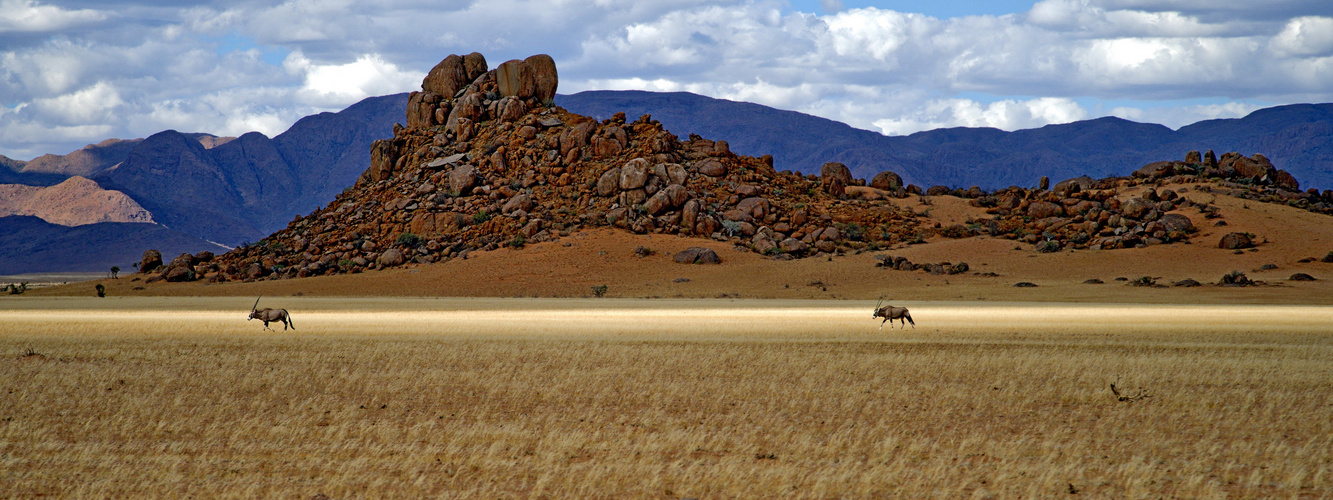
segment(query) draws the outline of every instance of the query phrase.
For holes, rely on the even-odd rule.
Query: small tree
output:
[[[120,266],[111,266],[110,271],[112,280],[113,279],[118,279],[118,274],[120,270]]]
[[[105,296],[105,286],[99,283],[95,285],[95,289],[98,297],[103,299]]]

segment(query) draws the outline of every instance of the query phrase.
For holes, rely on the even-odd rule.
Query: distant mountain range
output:
[[[844,162],[856,177],[868,179],[884,169],[899,173],[908,184],[993,188],[1035,185],[1041,175],[1057,180],[1086,175],[1096,178],[1126,174],[1152,161],[1182,159],[1188,150],[1266,154],[1275,165],[1292,173],[1304,187],[1333,188],[1333,104],[1301,104],[1262,109],[1240,119],[1207,120],[1177,130],[1112,117],[1010,132],[988,128],[948,128],[901,136],[885,136],[812,115],[690,94],[631,91],[593,91],[556,97],[556,103],[572,112],[604,119],[619,111],[633,119],[647,113],[683,140],[691,134],[729,142],[732,152],[754,156],[773,155],[775,168],[816,174],[824,162]],[[372,141],[392,137],[393,123],[403,122],[408,93],[366,99],[342,111],[307,116],[273,139],[255,132],[232,138],[164,131],[144,139],[107,140],[66,155],[45,155],[25,163],[0,156],[0,184],[54,186],[76,175],[90,178],[104,189],[123,192],[149,212],[155,224],[108,223],[71,227],[0,217],[0,230],[22,231],[28,243],[0,249],[0,273],[81,270],[99,260],[88,256],[120,252],[118,264],[126,269],[145,248],[159,248],[169,259],[174,244],[186,251],[211,250],[257,240],[285,226],[293,218],[327,204],[368,168]],[[49,266],[38,265],[31,255],[52,259]],[[133,233],[120,241],[109,235],[117,231]],[[40,245],[62,245],[60,252]]]
[[[990,128],[945,128],[901,136],[886,136],[818,117],[749,103],[715,99],[688,93],[665,93],[634,91],[590,91],[556,98],[568,111],[604,119],[619,111],[632,119],[647,113],[680,137],[693,133],[713,140],[727,140],[733,152],[749,155],[773,155],[775,168],[815,174],[824,162],[846,163],[856,177],[868,179],[881,170],[897,171],[910,184],[994,189],[1012,185],[1034,186],[1042,175],[1055,181],[1085,175],[1095,178],[1127,174],[1148,163],[1161,160],[1181,160],[1189,150],[1264,154],[1279,168],[1288,170],[1305,186],[1333,189],[1333,104],[1300,104],[1261,109],[1243,118],[1201,121],[1174,131],[1162,125],[1140,123],[1109,117],[1011,132]]]

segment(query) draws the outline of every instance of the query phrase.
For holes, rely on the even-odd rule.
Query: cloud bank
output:
[[[277,4],[201,0],[166,6],[151,0],[71,1],[58,5],[29,0],[0,0],[0,154],[20,159],[72,150],[109,137],[142,137],[166,129],[234,136],[254,130],[273,136],[307,114],[340,109],[365,97],[419,89],[424,72],[447,53],[483,52],[492,64],[541,52],[553,55],[560,69],[561,93],[598,89],[685,91],[810,113],[887,134],[906,134],[939,127],[996,127],[1009,131],[1108,115],[1178,127],[1202,119],[1237,117],[1267,105],[1333,100],[1333,3],[1305,0],[1215,2],[1198,0],[1041,0],[1022,13],[939,18],[917,13],[871,8],[847,8],[843,1],[821,1],[807,13],[777,0],[685,0],[676,2],[529,0],[418,2],[293,0]]]

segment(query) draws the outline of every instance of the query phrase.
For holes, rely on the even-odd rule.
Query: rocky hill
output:
[[[775,169],[814,173],[827,161],[846,163],[856,177],[868,178],[881,170],[895,170],[909,183],[995,189],[1013,185],[1031,187],[1041,175],[1056,178],[1122,176],[1147,163],[1197,150],[1263,152],[1275,165],[1288,171],[1308,185],[1325,189],[1333,188],[1333,104],[1301,104],[1261,109],[1243,118],[1202,121],[1173,131],[1167,127],[1108,117],[1010,132],[988,128],[947,128],[891,137],[822,118],[753,104],[711,98],[683,92],[667,93],[636,91],[591,91],[557,97],[557,102],[572,112],[605,119],[620,111],[630,116],[650,114],[676,135],[695,134],[728,141],[738,154],[774,156]]]
[[[97,183],[82,177],[74,176],[55,186],[41,187],[12,184],[0,184],[0,217],[15,215],[32,215],[51,223],[66,226],[75,226],[104,222],[153,223],[152,215],[124,193],[102,189]]]
[[[1213,210],[1209,204],[1175,190],[1151,188],[1159,182],[1208,181],[1267,200],[1301,204],[1318,211],[1333,204],[1333,192],[1300,192],[1294,178],[1260,155],[1190,153],[1184,160],[1153,163],[1126,177],[1069,179],[1050,187],[1045,179],[1034,189],[1012,187],[995,191],[909,185],[895,171],[878,171],[867,184],[839,162],[823,163],[817,176],[774,170],[772,157],[735,155],[728,142],[692,136],[682,141],[646,114],[630,122],[622,112],[600,121],[552,105],[558,79],[554,64],[547,55],[509,61],[489,71],[482,55],[446,57],[408,98],[405,127],[395,127],[393,138],[372,143],[369,168],[331,203],[254,244],[220,255],[180,256],[158,270],[162,279],[223,281],[296,278],[466,258],[470,252],[560,239],[583,227],[610,226],[638,233],[671,234],[731,242],[737,248],[783,259],[886,249],[938,237],[961,238],[982,235],[1025,242],[1041,253],[1070,248],[1099,249],[1131,248],[1186,241]],[[963,197],[986,214],[945,226],[896,202],[911,197],[928,206],[930,197]],[[968,272],[963,263],[914,263],[888,259],[884,266],[946,274]],[[717,262],[717,254],[680,252],[677,262]],[[1132,186],[1135,196],[1121,194]]]

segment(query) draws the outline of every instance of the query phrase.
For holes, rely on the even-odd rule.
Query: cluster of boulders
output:
[[[148,274],[147,282],[161,281],[174,282],[194,281],[200,277],[211,274],[216,275],[220,270],[214,254],[209,251],[204,251],[194,254],[183,253],[168,263],[164,264],[161,253],[152,249],[145,251],[140,261],[137,265],[139,273]]]
[[[1128,248],[1187,240],[1196,229],[1189,216],[1177,212],[1188,207],[1200,207],[1171,189],[1146,188],[1139,195],[1123,200],[1117,196],[1119,185],[1114,179],[1094,180],[1082,177],[1058,183],[1052,190],[1008,188],[972,199],[972,205],[986,208],[992,219],[973,221],[974,229],[959,227],[945,228],[944,235],[960,237],[981,233],[1033,244],[1035,249],[1042,252],[1058,251],[1066,248],[1093,249]]]
[[[694,136],[682,141],[646,115],[630,122],[621,112],[604,121],[573,114],[550,104],[558,81],[554,65],[546,55],[510,61],[488,72],[481,54],[446,57],[423,81],[422,90],[409,97],[406,126],[395,126],[394,138],[373,143],[371,164],[355,184],[327,206],[293,221],[288,227],[260,241],[220,256],[217,271],[195,276],[213,281],[273,279],[344,273],[463,258],[470,252],[556,240],[582,228],[609,226],[635,232],[685,235],[726,241],[775,258],[800,258],[906,241],[917,235],[918,217],[910,211],[886,204],[871,211],[843,202],[844,196],[827,177],[775,171],[770,156],[757,158],[733,154],[727,143]]]
[[[1133,173],[1134,178],[1151,182],[1164,181],[1173,182],[1214,181],[1218,186],[1208,188],[1231,196],[1258,201],[1284,204],[1324,214],[1333,214],[1333,190],[1319,190],[1311,188],[1301,192],[1299,183],[1289,172],[1275,168],[1269,159],[1257,153],[1247,157],[1237,152],[1228,152],[1218,159],[1213,151],[1209,150],[1201,155],[1198,151],[1189,151],[1184,161],[1162,161],[1148,164]]]
[[[919,270],[936,275],[950,275],[966,273],[970,270],[970,266],[965,262],[954,263],[946,262],[918,264],[912,262],[903,256],[880,255],[875,255],[877,262],[874,266],[889,269],[904,271],[914,271]]]

